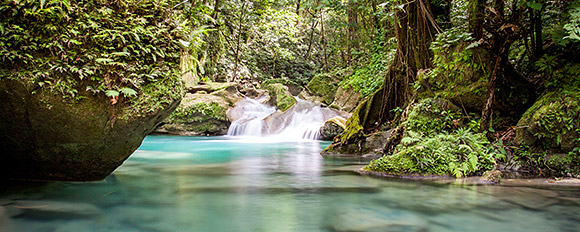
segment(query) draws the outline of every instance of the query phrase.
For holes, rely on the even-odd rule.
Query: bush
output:
[[[487,147],[488,143],[484,135],[479,133],[475,134],[468,129],[460,129],[453,133],[440,133],[430,137],[424,137],[420,133],[409,130],[396,149],[398,152],[391,156],[385,156],[371,162],[364,170],[399,175],[451,175],[458,178],[491,169],[495,166],[494,154],[488,151]]]

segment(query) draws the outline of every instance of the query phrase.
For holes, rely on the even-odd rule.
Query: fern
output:
[[[108,97],[117,97],[119,96],[119,92],[115,90],[107,90],[106,92],[105,90],[105,95]]]
[[[126,87],[120,89],[118,90],[126,96],[133,97],[137,95],[137,92],[134,90],[130,88]]]

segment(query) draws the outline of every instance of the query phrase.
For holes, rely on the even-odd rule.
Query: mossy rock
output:
[[[519,121],[517,127],[515,140],[516,144],[545,149],[550,149],[555,151],[566,152],[572,151],[575,147],[580,147],[580,91],[576,90],[560,90],[551,91],[544,94],[526,112]]]
[[[474,48],[466,49],[470,43],[459,43],[458,45],[447,48],[435,53],[435,64],[436,66],[434,74],[428,75],[420,75],[420,79],[418,83],[422,83],[419,93],[419,98],[433,98],[433,97],[445,99],[465,109],[470,112],[481,113],[485,105],[488,93],[489,77],[492,72],[495,57],[485,49],[476,47]],[[537,97],[534,86],[520,75],[511,66],[506,68],[503,73],[506,78],[500,78],[497,83],[493,108],[497,116],[505,117],[518,117],[525,112],[527,108],[533,104],[533,100]]]
[[[226,135],[230,124],[225,112],[229,109],[229,104],[224,98],[207,94],[186,94],[186,95],[179,106],[160,126],[155,129],[154,133],[188,136],[211,135]]]
[[[108,97],[84,92],[81,100],[63,100],[62,95],[43,90],[33,91],[33,87],[14,80],[0,79],[0,135],[0,178],[34,180],[52,180],[87,181],[103,179],[119,166],[140,146],[143,139],[177,107],[181,96],[181,81],[177,78],[172,81],[167,81],[164,87],[158,83],[156,87],[170,91],[160,93],[156,92],[140,96],[141,101],[135,100],[133,104],[126,98],[119,98],[116,104],[112,105]],[[178,98],[167,97],[172,95]]]
[[[287,86],[284,85],[279,83],[274,83],[276,84],[270,84],[263,87],[268,91],[270,95],[270,99],[269,104],[275,106],[280,110],[285,111],[295,104],[296,100],[289,91]]]
[[[457,124],[460,122],[461,114],[459,107],[447,101],[439,99],[424,99],[413,106],[407,118],[403,123],[403,126],[408,130],[420,132],[426,135],[430,135],[450,130],[460,125]]]
[[[289,92],[294,96],[297,96],[305,89],[297,83],[291,80],[286,79],[282,78],[276,78],[274,79],[270,79],[263,82],[262,81],[262,86],[265,87],[272,84],[282,84],[287,87]]]
[[[338,82],[328,73],[320,74],[314,76],[307,85],[308,90],[314,95],[324,97],[323,102],[328,105],[332,104],[335,98],[335,94],[337,90],[338,86]]]
[[[184,38],[183,30],[178,30],[175,14],[170,9],[173,2],[167,0],[151,1],[79,1],[67,5],[60,1],[33,1],[20,1],[4,2],[0,10],[3,28],[13,28],[9,30],[2,30],[0,57],[0,178],[44,180],[72,180],[77,181],[100,180],[106,177],[137,149],[144,138],[176,108],[183,94],[180,64],[181,47],[175,42]]]

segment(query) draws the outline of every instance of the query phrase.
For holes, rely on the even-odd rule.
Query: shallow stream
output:
[[[217,231],[402,231],[577,231],[580,226],[580,191],[576,188],[543,189],[527,187],[509,187],[482,185],[441,184],[393,179],[383,179],[361,176],[353,171],[361,167],[363,162],[325,159],[318,154],[329,143],[317,141],[298,141],[290,142],[276,141],[265,138],[256,139],[223,137],[188,137],[148,136],[140,147],[126,162],[104,181],[81,183],[0,183],[0,231]]]

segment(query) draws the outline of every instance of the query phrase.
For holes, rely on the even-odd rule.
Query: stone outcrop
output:
[[[321,140],[333,140],[333,138],[340,134],[345,130],[346,126],[346,119],[342,117],[337,116],[327,120],[323,126],[320,131],[320,135],[322,136]]]
[[[270,84],[263,87],[269,92],[270,96],[270,100],[268,103],[271,105],[276,106],[279,110],[284,111],[288,110],[291,107],[296,103],[296,100],[290,92],[288,87],[282,84],[278,83],[273,83],[275,84]]]
[[[580,146],[580,92],[567,90],[558,90],[545,93],[539,98],[532,107],[528,109],[518,122],[515,140],[516,144],[554,150],[560,152],[568,152]]]
[[[336,91],[335,98],[331,105],[331,107],[336,107],[341,110],[344,111],[349,112],[353,112],[354,110],[358,105],[362,99],[362,97],[360,93],[351,89],[346,89],[342,87],[338,87]]]
[[[139,147],[144,137],[148,134],[177,107],[181,94],[181,86],[179,78],[168,82],[171,84],[160,86],[159,82],[156,87],[169,91],[162,94],[152,93],[138,99],[150,99],[134,103],[121,95],[116,104],[112,105],[110,99],[103,94],[94,95],[83,91],[80,99],[63,99],[62,95],[41,89],[37,90],[19,81],[7,79],[0,80],[0,147],[0,178],[36,180],[61,180],[80,181],[101,180],[113,171]]]
[[[502,177],[502,172],[498,170],[489,170],[491,171],[487,171],[481,176],[481,180],[487,182],[494,183],[498,183],[501,181]]]
[[[194,93],[196,94],[187,93],[178,108],[158,127],[152,132],[156,134],[165,134],[187,136],[212,135],[226,135],[230,124],[226,116],[226,111],[229,107],[228,102],[223,97],[207,94]]]

